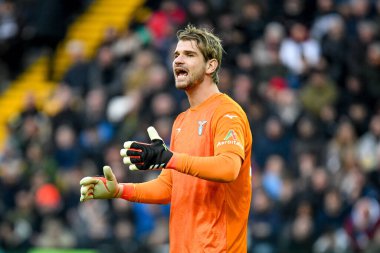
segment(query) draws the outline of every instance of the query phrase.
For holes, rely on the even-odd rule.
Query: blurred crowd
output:
[[[19,74],[43,52],[49,56],[49,66],[52,66],[56,49],[60,42],[65,37],[68,27],[76,17],[83,12],[93,0],[0,0],[0,92],[6,89],[10,81],[14,80]],[[49,68],[48,78],[53,79],[53,68]]]
[[[122,163],[119,152],[125,140],[147,141],[146,127],[154,125],[169,147],[171,126],[176,115],[189,107],[185,94],[175,89],[171,69],[172,51],[176,44],[176,31],[189,23],[211,29],[222,38],[225,51],[220,75],[219,89],[233,98],[244,108],[250,121],[254,140],[253,148],[252,181],[253,192],[249,224],[249,253],[380,253],[380,0],[254,0],[223,0],[165,0],[160,1],[146,1],[135,21],[121,32],[109,26],[93,59],[85,59],[83,42],[71,41],[67,48],[73,62],[47,101],[42,104],[30,93],[24,99],[23,111],[8,124],[9,136],[4,150],[0,155],[0,252],[25,252],[32,247],[53,248],[92,248],[99,252],[130,253],[167,252],[169,206],[138,204],[120,200],[79,202],[79,181],[83,176],[102,175],[102,165],[111,165],[119,182],[141,182],[156,177],[159,172],[131,172]],[[9,9],[3,8],[7,1],[0,1],[0,43],[15,46],[4,38],[11,33]]]

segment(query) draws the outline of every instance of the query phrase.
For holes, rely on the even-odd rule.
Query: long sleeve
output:
[[[186,154],[180,153],[174,153],[172,160],[169,162],[168,167],[176,170],[182,173],[190,175],[204,179],[212,181],[221,182],[231,182],[235,180],[238,176],[242,161],[241,157],[234,153],[226,152],[215,156],[203,157],[190,156]]]
[[[161,174],[157,178],[147,182],[141,183],[125,183],[121,184],[123,188],[123,192],[120,197],[126,200],[134,202],[139,202],[155,204],[166,204],[170,203],[172,186],[171,171],[169,170],[162,170]]]

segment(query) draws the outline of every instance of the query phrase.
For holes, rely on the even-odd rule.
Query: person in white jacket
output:
[[[282,42],[280,46],[280,59],[283,64],[288,67],[290,71],[296,75],[300,76],[306,73],[310,68],[315,67],[320,63],[321,55],[321,50],[318,41],[310,37],[308,29],[305,25],[301,23],[295,22],[290,26],[289,31],[289,35]]]

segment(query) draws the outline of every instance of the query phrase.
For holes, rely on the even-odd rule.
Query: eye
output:
[[[173,54],[173,58],[176,58],[180,56],[182,54],[178,51],[174,51]]]

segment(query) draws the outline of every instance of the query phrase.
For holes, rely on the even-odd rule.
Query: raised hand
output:
[[[151,126],[147,130],[149,136],[151,140],[151,143],[144,143],[133,141],[128,141],[124,143],[124,149],[121,149],[120,153],[123,158],[124,164],[129,165],[129,170],[145,170],[158,169],[165,168],[172,157],[173,153],[169,150],[162,139],[158,134],[155,128]]]
[[[104,177],[85,177],[80,181],[81,189],[81,196],[80,201],[82,202],[86,201],[90,199],[108,199],[120,197],[122,193],[122,186],[118,184],[117,180],[110,166],[104,166],[103,169]]]

